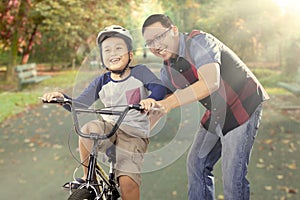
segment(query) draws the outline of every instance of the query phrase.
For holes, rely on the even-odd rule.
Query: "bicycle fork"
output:
[[[96,176],[96,172],[95,172],[97,160],[98,153],[97,148],[98,140],[93,140],[94,142],[93,148],[91,153],[89,157],[89,161],[87,174],[86,185],[87,188],[91,187],[95,192],[96,196],[99,192],[99,188],[98,185],[94,185],[97,184]]]
[[[108,154],[110,166],[109,171],[109,179],[110,187],[108,193],[110,199],[118,199],[120,196],[120,192],[116,182],[117,182],[115,174],[116,155],[116,148],[115,144],[109,149],[111,150],[109,156]]]

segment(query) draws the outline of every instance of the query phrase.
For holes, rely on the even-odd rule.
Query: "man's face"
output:
[[[174,27],[168,27],[170,28],[163,27],[161,23],[157,22],[145,28],[143,36],[145,40],[146,44],[146,48],[147,46],[153,54],[163,59],[163,60],[167,60],[169,59],[174,55],[176,55],[178,50],[179,40],[178,34],[173,36],[169,33],[174,31]]]

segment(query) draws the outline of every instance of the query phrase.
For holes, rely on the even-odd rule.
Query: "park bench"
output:
[[[289,91],[295,95],[298,96],[300,96],[300,66],[297,71],[296,78],[295,76],[295,81],[289,83],[283,82],[278,82],[278,86],[279,86]]]
[[[32,84],[40,82],[49,78],[51,78],[51,76],[42,76],[38,75],[36,65],[35,63],[29,63],[31,64],[26,64],[17,66],[16,65],[15,70],[18,76],[19,81],[18,85],[18,89],[21,90],[24,84]]]
[[[283,88],[292,93],[296,96],[299,97],[300,95],[300,69],[299,67],[294,81],[292,82],[286,83],[288,82],[278,82],[277,84],[278,86]],[[281,109],[288,110],[299,110],[300,108],[300,106],[297,102],[297,105],[285,105],[280,107]]]

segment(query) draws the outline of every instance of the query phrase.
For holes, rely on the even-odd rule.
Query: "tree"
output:
[[[30,27],[27,12],[31,5],[31,1],[29,0],[24,1],[12,0],[6,1],[1,1],[0,25],[1,29],[0,35],[1,35],[0,41],[2,49],[2,51],[9,51],[9,60],[7,68],[6,76],[6,80],[10,82],[13,78],[13,66],[15,66],[17,62],[18,51],[20,50],[25,41],[27,36],[29,35],[28,32],[32,35],[32,32],[29,31]]]
[[[200,15],[200,9],[202,5],[204,3],[200,1],[200,2],[193,0],[176,0],[174,1],[161,1],[162,6],[165,10],[165,14],[167,14],[172,20],[178,26],[180,30],[184,32],[188,32],[194,28],[195,28],[197,19]]]
[[[130,0],[107,1],[103,0],[91,0],[87,1],[71,0],[9,0],[0,2],[0,18],[1,36],[0,41],[2,52],[10,52],[6,76],[6,80],[11,80],[13,76],[13,67],[17,65],[17,61],[18,55],[21,55],[21,63],[27,63],[34,49],[36,57],[41,57],[45,60],[57,61],[61,59],[70,61],[76,57],[76,51],[82,43],[88,46],[95,41],[96,33],[105,26],[115,23],[124,25],[125,21],[129,21],[130,11]],[[122,12],[119,11],[121,6]]]
[[[83,47],[85,47],[87,51],[95,46],[95,40],[98,32],[106,26],[113,24],[124,25],[130,15],[130,6],[129,1],[117,1],[109,2],[102,0],[79,1],[77,0],[63,0],[59,1],[46,1],[40,2],[37,6],[36,11],[42,15],[44,19],[40,31],[43,32],[41,45],[35,47],[35,58],[41,58],[45,61],[53,63],[59,61],[71,63],[77,57],[76,52]],[[119,12],[121,6],[123,12]]]
[[[254,0],[252,1],[246,0],[176,0],[174,1],[161,1],[166,14],[170,16],[181,31],[188,32],[194,29],[200,29],[215,35],[236,52],[244,61],[276,61],[282,64],[282,60],[285,60],[283,51],[289,43],[281,41],[292,41],[299,33],[299,17],[292,16],[288,11],[284,16],[280,7],[271,0]]]

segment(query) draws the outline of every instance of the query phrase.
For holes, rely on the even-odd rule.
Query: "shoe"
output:
[[[74,178],[76,179],[70,182],[65,183],[62,187],[63,189],[70,190],[74,190],[78,189],[81,185],[85,183],[85,180],[84,180],[80,178]]]

